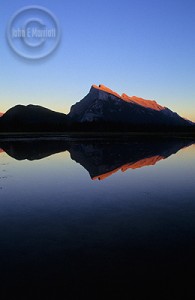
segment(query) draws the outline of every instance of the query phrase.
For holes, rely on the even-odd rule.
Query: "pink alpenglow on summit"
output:
[[[152,100],[148,100],[135,96],[129,96],[123,93],[120,97],[120,95],[109,88],[101,84],[101,85],[98,86],[96,85],[91,86],[96,89],[107,93],[117,97],[118,98],[126,102],[133,103],[137,104],[146,108],[149,108],[155,110],[160,111],[165,109],[166,108],[162,106],[157,103],[156,101]]]
[[[122,94],[122,99],[127,102],[135,103],[144,107],[153,109],[154,110],[160,111],[165,109],[166,108],[162,106],[157,103],[156,101],[152,100],[145,100],[145,99],[134,96],[129,97],[128,95],[124,94]]]
[[[4,114],[0,112],[0,117]]]
[[[102,85],[96,86],[98,85],[93,85],[92,87],[101,91],[103,91],[107,93],[111,94],[119,98],[121,98],[121,96],[117,93],[113,91],[107,87],[101,84]]]

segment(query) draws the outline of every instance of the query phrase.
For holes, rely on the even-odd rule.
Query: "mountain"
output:
[[[63,132],[67,131],[80,132],[115,132],[157,131],[162,131],[166,132],[173,131],[195,131],[195,124],[190,121],[183,118],[176,113],[152,100],[147,100],[134,96],[129,96],[125,94],[120,95],[103,85],[93,85],[90,90],[87,96],[79,102],[72,106],[68,115],[50,110],[46,108],[36,105],[18,105],[10,109],[0,117],[0,132]]]
[[[46,108],[40,106],[32,105],[25,106],[21,105],[17,105],[9,110],[1,117],[0,121],[0,125],[1,131],[22,132],[26,132],[33,131],[31,132],[56,131],[62,131],[66,130],[67,120],[68,119],[66,115],[62,113],[55,112]]]
[[[4,114],[0,112],[0,117],[4,116],[2,115]]]
[[[93,85],[88,95],[83,99],[79,102],[72,106],[70,111],[69,116],[74,122],[81,123],[90,123],[125,124],[129,126],[143,126],[163,126],[173,126],[171,127],[191,126],[191,123],[180,116],[176,113],[167,108],[160,105],[155,101],[150,100],[146,100],[135,96],[130,97],[125,94],[120,95],[108,88],[103,85],[98,85],[100,86]]]

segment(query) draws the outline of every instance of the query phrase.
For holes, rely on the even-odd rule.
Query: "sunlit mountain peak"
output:
[[[124,101],[138,104],[147,108],[150,108],[154,110],[160,111],[165,109],[166,108],[162,106],[157,103],[156,101],[152,100],[148,100],[135,96],[131,96],[131,97],[125,94],[122,94],[122,98]]]
[[[121,98],[121,96],[117,93],[104,85],[100,84],[99,86],[95,85],[92,86],[92,88],[98,89],[98,90],[106,92],[115,96],[119,98]]]
[[[93,84],[92,89],[96,89],[107,93],[115,96],[124,101],[131,103],[137,104],[142,106],[146,108],[149,108],[155,110],[160,111],[165,109],[166,108],[160,105],[154,100],[147,100],[140,97],[134,96],[128,96],[128,95],[124,93],[120,96],[119,94],[102,84],[98,85],[100,86],[94,85]]]

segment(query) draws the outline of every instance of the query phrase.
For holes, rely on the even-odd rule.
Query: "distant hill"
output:
[[[35,132],[62,131],[66,130],[67,118],[66,114],[55,112],[40,106],[34,105],[22,106],[24,105],[17,105],[9,110],[1,117],[0,121],[0,125],[1,131],[13,132],[17,131],[17,132],[21,131],[22,132],[30,131]]]

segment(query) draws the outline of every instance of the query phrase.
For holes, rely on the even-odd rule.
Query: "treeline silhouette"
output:
[[[13,132],[57,132],[61,133],[66,132],[103,132],[107,133],[112,132],[184,132],[195,133],[195,126],[177,126],[150,124],[142,124],[140,125],[136,124],[117,122],[98,121],[92,122],[73,122],[67,119],[68,120],[50,120],[31,122],[27,122],[25,123],[21,120],[12,120],[12,122],[4,122],[6,123],[0,121],[0,132],[4,133]]]
[[[195,133],[195,126],[172,126],[167,124],[163,125],[151,124],[140,124],[142,125],[135,124],[118,122],[96,121],[94,122],[81,122],[83,123],[76,122],[72,123],[67,126],[67,130],[71,132],[186,132]]]

